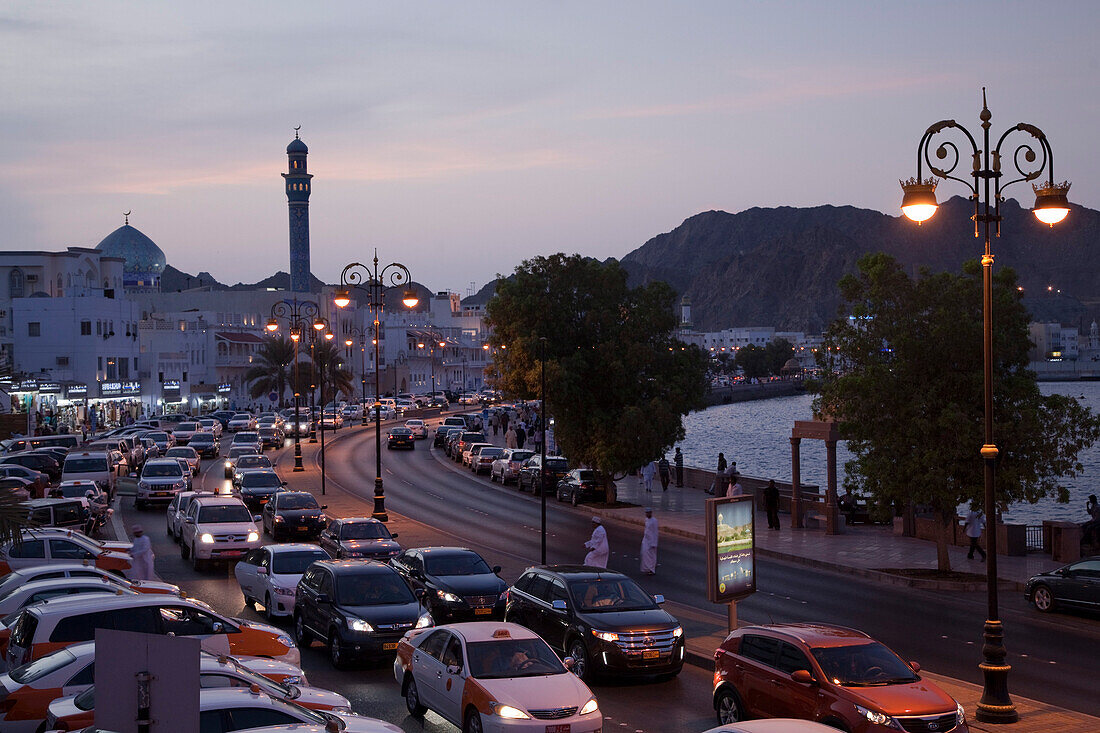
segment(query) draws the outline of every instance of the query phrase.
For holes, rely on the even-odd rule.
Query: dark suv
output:
[[[651,596],[631,579],[620,573],[587,566],[558,565],[530,567],[507,592],[506,621],[518,623],[534,631],[563,656],[573,657],[573,671],[587,681],[599,672],[611,672],[618,676],[660,675],[671,678],[681,671],[684,660],[683,630],[676,618],[659,607],[663,596]]]
[[[453,444],[451,457],[458,462],[462,463],[462,453],[472,445],[476,443],[489,443],[488,439],[483,432],[475,432],[467,431],[461,433]]]
[[[329,560],[312,563],[297,585],[294,616],[295,636],[299,647],[308,647],[315,638],[327,643],[333,666],[342,667],[354,658],[383,656],[394,652],[406,631],[431,625],[431,619],[402,578],[393,568],[373,561],[351,560]]]
[[[273,470],[260,470],[246,471],[242,474],[237,488],[241,498],[252,511],[260,511],[276,492],[281,490],[285,484]]]
[[[276,491],[267,503],[262,512],[262,527],[277,543],[281,539],[296,538],[313,539],[321,533],[327,523],[323,512],[328,505],[319,505],[313,495],[307,492]]]
[[[432,547],[406,550],[390,563],[414,589],[423,589],[425,602],[436,624],[478,620],[502,620],[505,612],[504,594],[508,585],[497,575],[501,569],[498,565],[491,568],[478,553],[466,548],[456,547]]]
[[[527,486],[535,495],[541,495],[542,455],[536,454],[524,462],[519,471],[517,478],[517,488],[523,492]],[[569,471],[567,458],[559,456],[546,456],[546,485],[549,492],[554,492],[559,481],[565,478]]]

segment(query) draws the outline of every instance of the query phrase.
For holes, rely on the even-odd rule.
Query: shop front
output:
[[[141,389],[141,382],[134,380],[98,382],[99,397],[89,404],[89,417],[94,429],[118,426],[137,418],[142,414]]]

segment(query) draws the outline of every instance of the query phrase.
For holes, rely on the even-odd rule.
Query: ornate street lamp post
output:
[[[354,342],[352,336],[358,336],[361,355],[361,426],[368,426],[366,396],[365,348],[367,331],[359,327],[353,325],[348,328],[349,337],[345,339],[345,345],[348,349],[350,357],[350,350]],[[375,369],[377,372],[378,366],[376,361]]]
[[[319,306],[314,302],[289,299],[276,302],[272,307],[270,317],[266,325],[267,332],[274,334],[278,330],[280,318],[287,320],[290,330],[290,337],[294,346],[295,453],[294,473],[304,471],[300,443],[300,424],[299,355],[298,348],[303,328],[307,328],[315,322],[319,315]]]
[[[983,661],[979,666],[984,675],[984,689],[975,714],[978,720],[991,723],[1012,723],[1018,721],[1018,714],[1008,692],[1007,679],[1010,666],[1006,662],[1003,626],[999,618],[997,586],[997,538],[994,472],[998,450],[993,437],[992,268],[994,258],[990,248],[991,231],[999,236],[1002,217],[999,208],[1004,189],[1017,182],[1036,180],[1047,170],[1047,181],[1039,185],[1031,184],[1037,197],[1033,211],[1038,220],[1052,226],[1068,214],[1068,182],[1055,183],[1053,171],[1053,155],[1045,134],[1033,124],[1019,123],[1005,131],[991,149],[989,133],[991,114],[987,107],[983,87],[983,108],[981,112],[982,147],[968,130],[952,120],[939,121],[926,130],[918,146],[916,177],[903,182],[903,213],[918,224],[934,216],[938,206],[935,195],[936,178],[954,180],[966,186],[974,203],[975,238],[984,235],[983,284],[984,443],[980,450],[984,463],[984,511],[987,524],[987,591],[988,613],[984,628]],[[1028,133],[1034,140],[1021,142],[1013,151],[1011,159],[1016,177],[1002,184],[1002,146],[1014,132]],[[962,155],[953,142],[947,139],[934,148],[937,164],[931,158],[933,138],[949,130],[958,130],[970,144],[969,152],[964,146]],[[952,174],[967,151],[972,159],[972,183]],[[924,164],[934,177],[923,179]]]
[[[337,290],[334,301],[338,307],[343,308],[351,303],[349,288],[355,287],[366,291],[373,318],[375,336],[375,403],[373,407],[375,413],[376,447],[375,507],[371,517],[387,522],[381,463],[380,372],[379,368],[380,317],[384,304],[384,295],[388,289],[401,286],[406,288],[402,302],[408,308],[415,307],[420,302],[415,292],[407,288],[411,278],[408,268],[402,264],[394,262],[380,268],[376,251],[372,267],[358,262],[349,263],[341,273],[341,289]]]

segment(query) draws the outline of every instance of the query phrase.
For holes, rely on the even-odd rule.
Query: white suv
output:
[[[201,495],[193,498],[184,516],[180,531],[181,556],[185,559],[190,558],[196,570],[211,560],[237,560],[247,552],[261,546],[260,533],[256,523],[260,520],[260,516],[254,516],[239,498],[228,496],[211,496]]]
[[[113,496],[115,485],[115,475],[111,468],[110,461],[106,452],[81,452],[68,454],[63,462],[61,481],[87,480],[95,482],[104,490]]]
[[[180,492],[188,488],[189,476],[181,462],[175,458],[159,458],[146,461],[137,485],[137,489],[135,497],[135,508],[140,510],[152,502],[161,502],[168,503]]]

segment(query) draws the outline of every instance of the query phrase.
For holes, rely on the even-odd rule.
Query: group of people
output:
[[[659,529],[657,520],[653,515],[653,509],[648,507],[644,510],[646,516],[640,550],[640,570],[643,575],[655,575],[657,566],[657,552]],[[606,568],[610,555],[607,533],[599,516],[592,516],[593,527],[591,538],[583,545],[588,551],[584,559],[584,565],[593,567]]]
[[[503,430],[506,448],[522,449],[527,445],[534,450],[541,450],[543,439],[543,431],[541,415],[532,407],[521,406],[518,411],[514,409],[494,410],[488,412],[488,424],[491,428],[495,437]]]
[[[652,492],[654,478],[659,478],[663,491],[667,491],[673,480],[673,467],[675,471],[675,486],[683,488],[684,467],[682,451],[677,446],[672,464],[664,454],[659,458],[643,465],[639,471],[639,480],[647,492]]]

